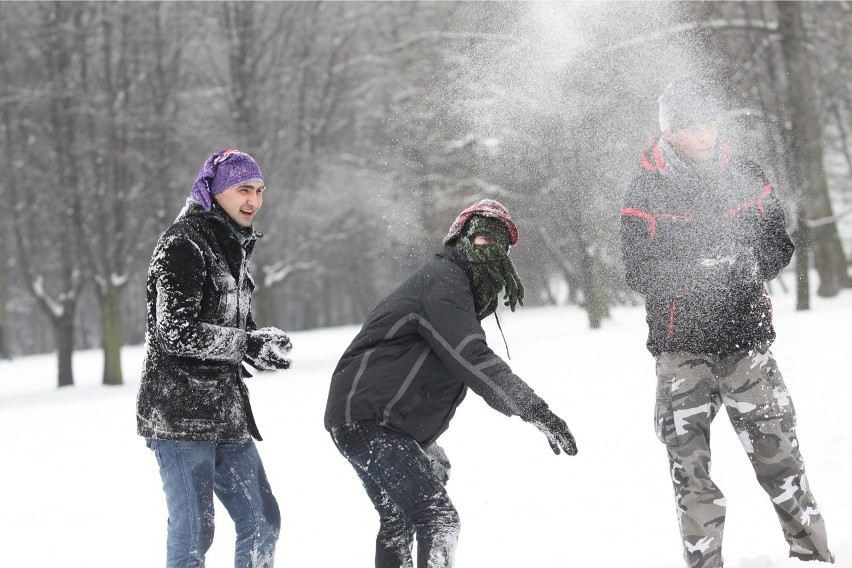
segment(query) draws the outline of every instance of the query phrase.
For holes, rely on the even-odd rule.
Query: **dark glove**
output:
[[[761,284],[765,281],[752,251],[746,251],[746,253],[739,256],[733,264],[731,268],[731,275],[732,285],[740,284],[743,285],[754,285]]]
[[[557,416],[548,409],[538,412],[538,416],[526,420],[536,426],[547,438],[554,453],[560,455],[560,448],[568,455],[572,456],[577,454],[577,447],[576,442],[572,434],[564,420]]]
[[[286,333],[275,327],[265,327],[247,333],[246,360],[255,368],[261,370],[277,370],[290,368],[292,361],[286,354],[292,350],[292,344]]]
[[[436,476],[440,479],[442,484],[446,485],[450,475],[451,464],[444,450],[437,443],[433,443],[422,449],[429,459],[432,469]]]

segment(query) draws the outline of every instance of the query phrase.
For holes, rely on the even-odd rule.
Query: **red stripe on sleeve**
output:
[[[649,234],[649,238],[652,239],[654,238],[656,232],[657,224],[655,219],[653,215],[643,211],[631,208],[624,208],[620,211],[622,216],[627,215],[638,217],[647,221],[650,223]]]
[[[742,204],[738,206],[725,211],[724,215],[729,216],[734,214],[742,210],[755,205],[754,201]]]
[[[660,171],[664,173],[668,172],[667,168],[664,163],[662,159],[659,142],[657,142],[653,147],[653,156],[657,167]]]

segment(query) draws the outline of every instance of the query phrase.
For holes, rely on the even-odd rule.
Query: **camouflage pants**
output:
[[[657,357],[656,367],[658,378],[655,417],[657,436],[667,447],[685,558],[689,568],[719,568],[723,566],[721,549],[725,518],[725,497],[710,477],[710,426],[722,403],[755,471],[758,482],[771,499],[793,557],[834,562],[827,545],[825,525],[809,488],[795,432],[795,410],[774,359],[769,351],[748,350],[722,357],[708,354],[664,353]]]

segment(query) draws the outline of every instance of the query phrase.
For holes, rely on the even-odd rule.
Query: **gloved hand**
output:
[[[276,327],[264,327],[247,333],[246,360],[255,368],[261,370],[273,370],[288,369],[292,363],[291,359],[285,355],[292,350],[292,344],[286,333]]]
[[[423,449],[424,452],[429,459],[433,471],[440,480],[445,486],[450,476],[451,464],[444,450],[437,443],[433,443]]]
[[[564,420],[557,416],[551,411],[545,408],[537,414],[539,415],[526,420],[538,428],[547,438],[554,453],[558,455],[563,451],[568,455],[572,456],[577,454],[577,447],[576,442],[572,434]]]
[[[738,284],[751,285],[762,284],[764,279],[754,254],[749,250],[738,257],[731,267],[731,282],[732,286]]]
[[[714,248],[707,256],[697,261],[698,269],[697,276],[699,289],[711,289],[718,287],[729,289],[747,285],[762,284],[764,280],[753,252],[751,249],[738,244],[724,243]]]

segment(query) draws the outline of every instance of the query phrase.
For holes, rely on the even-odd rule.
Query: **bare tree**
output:
[[[11,205],[0,212],[0,262],[12,267],[0,274],[0,326],[14,313],[43,312],[14,337],[15,349],[33,353],[59,341],[61,368],[70,370],[70,351],[77,345],[104,344],[104,383],[119,383],[122,333],[140,342],[144,331],[143,273],[159,232],[167,227],[188,190],[200,157],[233,144],[257,156],[271,189],[258,225],[266,234],[255,258],[258,320],[291,328],[353,323],[433,251],[450,218],[473,200],[489,197],[504,201],[518,218],[523,242],[512,255],[527,285],[527,305],[557,301],[556,288],[569,288],[568,301],[586,308],[592,328],[601,325],[611,304],[634,300],[623,281],[617,231],[619,202],[643,147],[657,134],[656,96],[669,80],[694,71],[716,76],[725,84],[733,115],[731,130],[746,151],[755,150],[781,189],[795,195],[790,217],[797,243],[798,307],[808,307],[808,258],[814,254],[823,293],[844,284],[837,226],[848,233],[852,155],[848,3],[785,5],[744,2],[572,3],[338,3],[60,3],[6,3],[0,13],[0,144],[13,168],[0,182],[0,198]],[[806,61],[811,109],[794,121],[794,67]],[[802,35],[788,42],[778,10],[800,8]],[[823,155],[811,161],[807,144],[792,152],[803,119]],[[815,190],[810,168],[822,161],[829,191]],[[824,55],[814,62],[806,52],[810,48]]]
[[[829,219],[834,216],[826,182],[822,146],[821,123],[816,105],[817,100],[807,47],[808,39],[803,22],[800,2],[776,2],[779,16],[779,31],[783,37],[783,50],[787,64],[792,111],[791,135],[792,139],[792,149],[800,166],[807,199],[808,215],[811,220]],[[834,221],[810,227],[814,264],[820,276],[818,295],[828,297],[836,296],[842,288],[850,285],[845,258]]]
[[[30,140],[30,146],[39,149],[40,153],[25,155],[13,148],[10,155],[13,166],[9,174],[11,205],[19,213],[12,222],[19,265],[27,288],[51,324],[58,353],[58,383],[60,387],[73,384],[72,357],[75,339],[75,314],[84,282],[82,256],[78,244],[81,239],[81,205],[79,195],[80,184],[76,133],[78,126],[75,93],[79,92],[79,67],[75,57],[78,35],[72,32],[79,27],[82,16],[81,6],[69,3],[34,4],[25,16],[37,18],[38,26],[32,30],[39,38],[32,63],[44,74],[30,76],[37,81],[19,90],[16,108],[24,116],[45,116],[40,124],[26,119],[14,120],[7,115],[5,129],[9,146],[16,140]],[[4,80],[13,84],[9,66],[3,66]]]
[[[151,197],[158,192],[147,186],[153,181],[143,176],[148,168],[139,168],[139,164],[154,164],[158,177],[165,177],[169,170],[169,159],[151,140],[168,147],[168,142],[161,139],[166,128],[164,122],[174,115],[173,105],[162,102],[175,98],[177,87],[175,66],[180,63],[174,53],[179,50],[173,35],[162,33],[165,6],[128,3],[88,3],[89,30],[80,48],[81,66],[81,122],[87,134],[81,150],[88,159],[89,182],[85,186],[87,204],[83,229],[84,239],[81,245],[85,254],[87,273],[92,280],[101,311],[102,342],[104,355],[103,384],[113,385],[122,384],[121,348],[124,344],[123,292],[139,266],[135,260],[150,252],[143,235],[150,233],[156,218],[157,200]],[[146,146],[153,154],[145,155]]]

